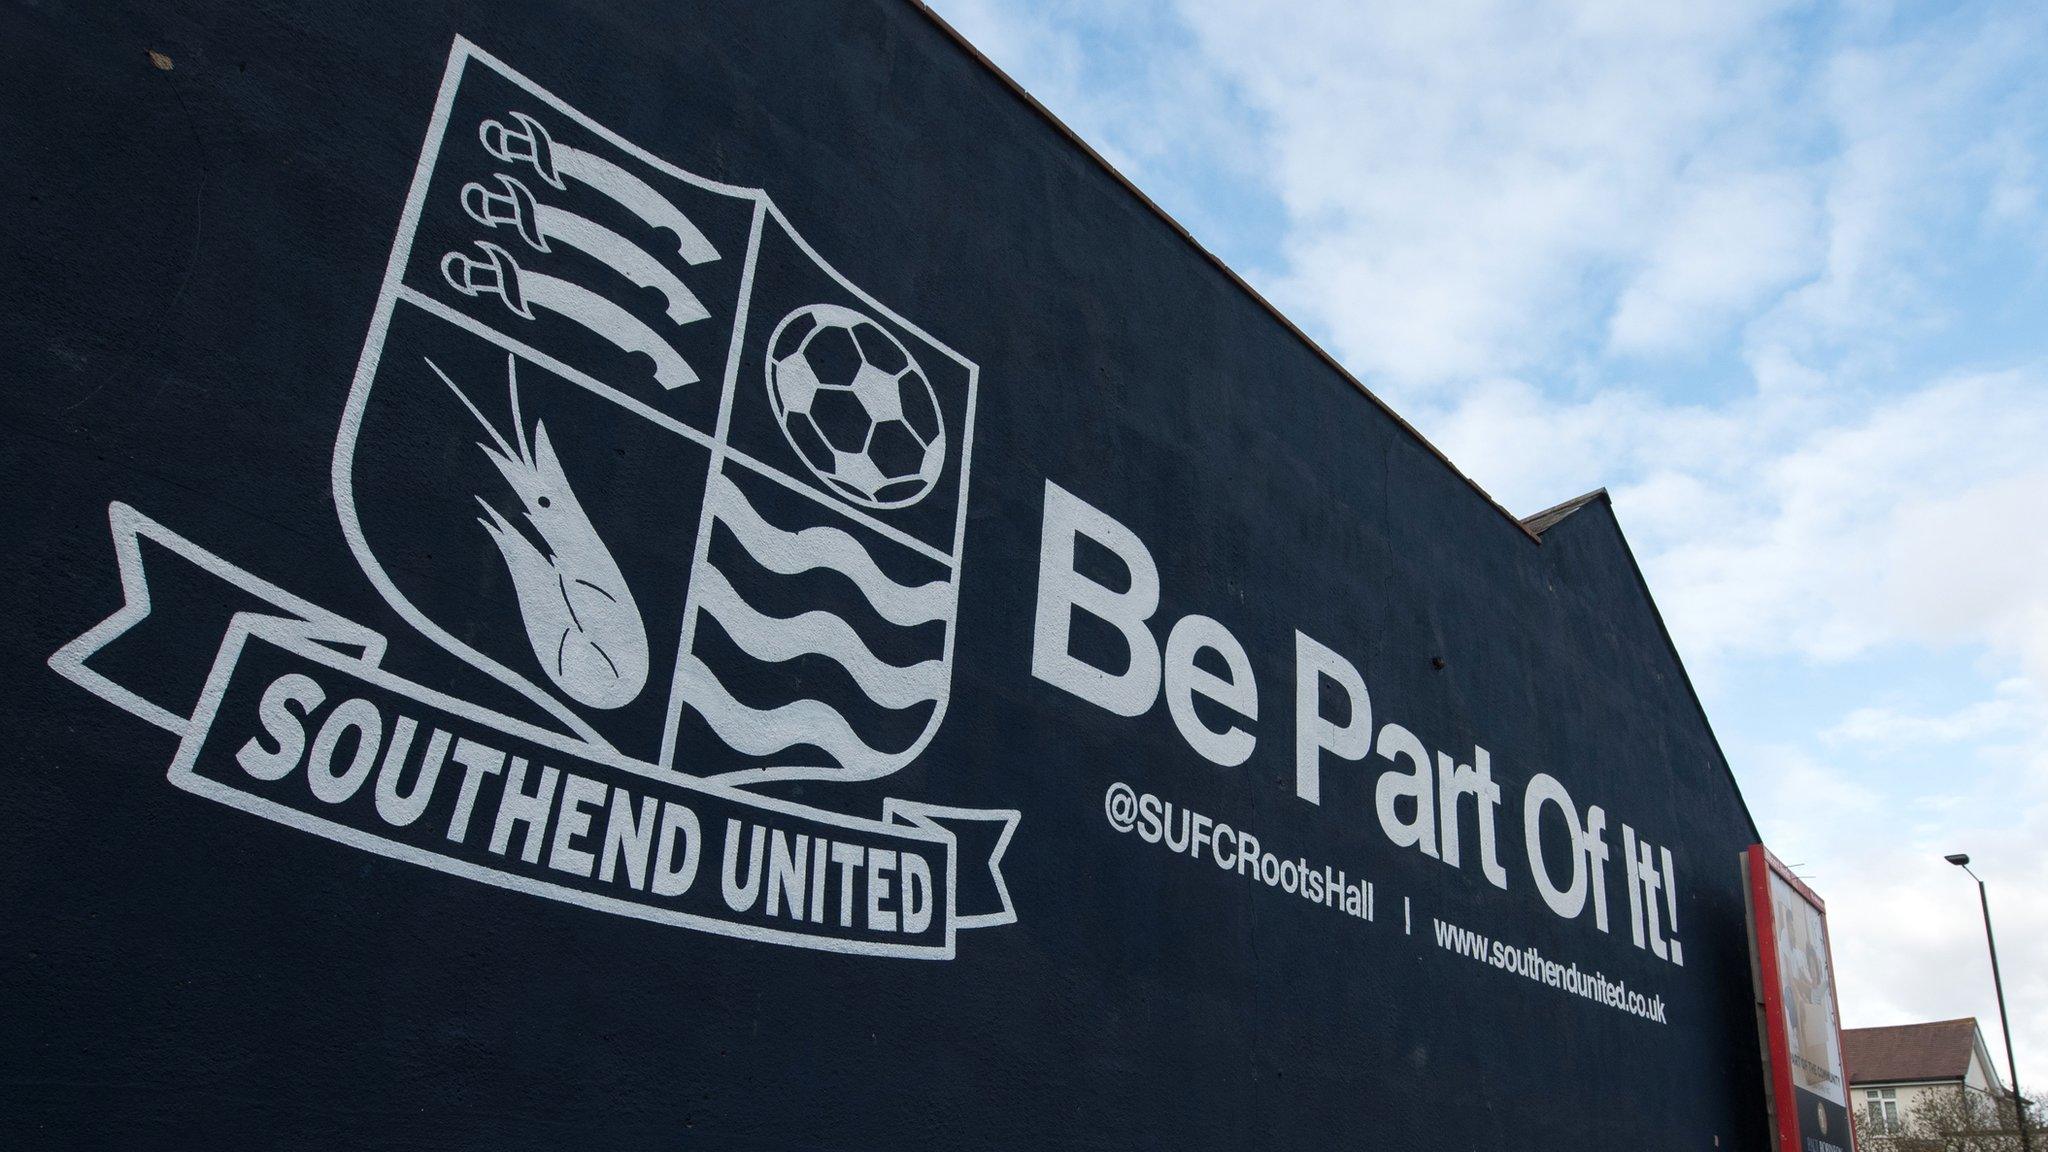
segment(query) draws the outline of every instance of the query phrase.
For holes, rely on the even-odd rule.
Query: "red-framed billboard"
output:
[[[1768,1099],[1775,1152],[1855,1152],[1825,902],[1759,842],[1743,852],[1744,888],[1749,917],[1753,973],[1759,997]]]

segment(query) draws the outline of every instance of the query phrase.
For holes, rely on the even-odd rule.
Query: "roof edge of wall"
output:
[[[1610,495],[1603,487],[1531,517],[1525,523],[1551,517],[1538,533],[1553,530],[1557,525],[1574,519],[1576,514],[1589,507],[1600,507],[1606,511],[1606,522],[1613,528],[1613,537],[1657,628],[1680,679],[1714,750],[1715,756],[1733,792],[1754,840],[1761,841],[1761,834],[1725,751],[1665,618],[1614,510]]]

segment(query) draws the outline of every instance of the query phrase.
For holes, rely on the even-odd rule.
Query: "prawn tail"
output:
[[[573,633],[563,636],[557,650],[559,669],[564,677],[572,677],[585,691],[576,697],[588,706],[606,708],[622,706],[637,697],[647,680],[650,652],[644,621],[632,596],[622,582],[601,584],[565,575],[559,583],[559,593],[572,621]],[[577,692],[564,683],[564,691]]]
[[[554,555],[545,555],[497,509],[478,499],[487,514],[477,519],[497,545],[512,583],[533,657],[554,687],[583,707],[606,710],[625,706],[638,697],[645,686],[651,662],[644,620],[612,557],[594,531],[577,531],[574,543],[547,540]]]

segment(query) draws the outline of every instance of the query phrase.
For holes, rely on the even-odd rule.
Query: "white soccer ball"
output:
[[[901,508],[924,498],[936,483],[945,464],[946,438],[937,398],[925,374],[902,343],[871,317],[849,307],[812,303],[784,316],[770,337],[767,362],[768,392],[775,416],[796,454],[833,492],[854,503],[873,508]]]

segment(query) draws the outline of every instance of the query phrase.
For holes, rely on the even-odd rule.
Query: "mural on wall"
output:
[[[288,593],[120,502],[110,512],[126,605],[49,659],[58,673],[181,739],[169,779],[181,789],[363,850],[585,907],[732,936],[845,952],[951,959],[957,931],[1016,919],[999,867],[1020,814],[884,799],[879,812],[840,811],[748,790],[775,781],[875,781],[914,763],[944,719],[949,694],[978,368],[840,276],[803,241],[764,191],[704,180],[636,147],[461,39],[441,85],[334,449],[331,481],[342,533],[368,581],[415,633],[510,691],[489,701],[450,695],[389,665],[387,636]],[[110,644],[149,644],[153,572],[166,563],[198,568],[234,610],[216,653],[161,652],[162,660],[213,663],[196,700],[124,684],[95,661]]]
[[[1761,1149],[1766,1138],[1740,874],[1730,860],[1757,835],[1606,502],[1519,526],[916,4],[575,6],[520,0],[505,5],[209,6],[162,16],[166,68],[130,52],[132,5],[0,12],[23,45],[22,258],[7,324],[17,380],[0,411],[0,479],[16,497],[25,599],[7,693],[16,820],[6,1083],[17,1144],[148,1145],[166,1130],[223,1147],[1057,1148],[1325,1148],[1341,1132],[1389,1147]]]

